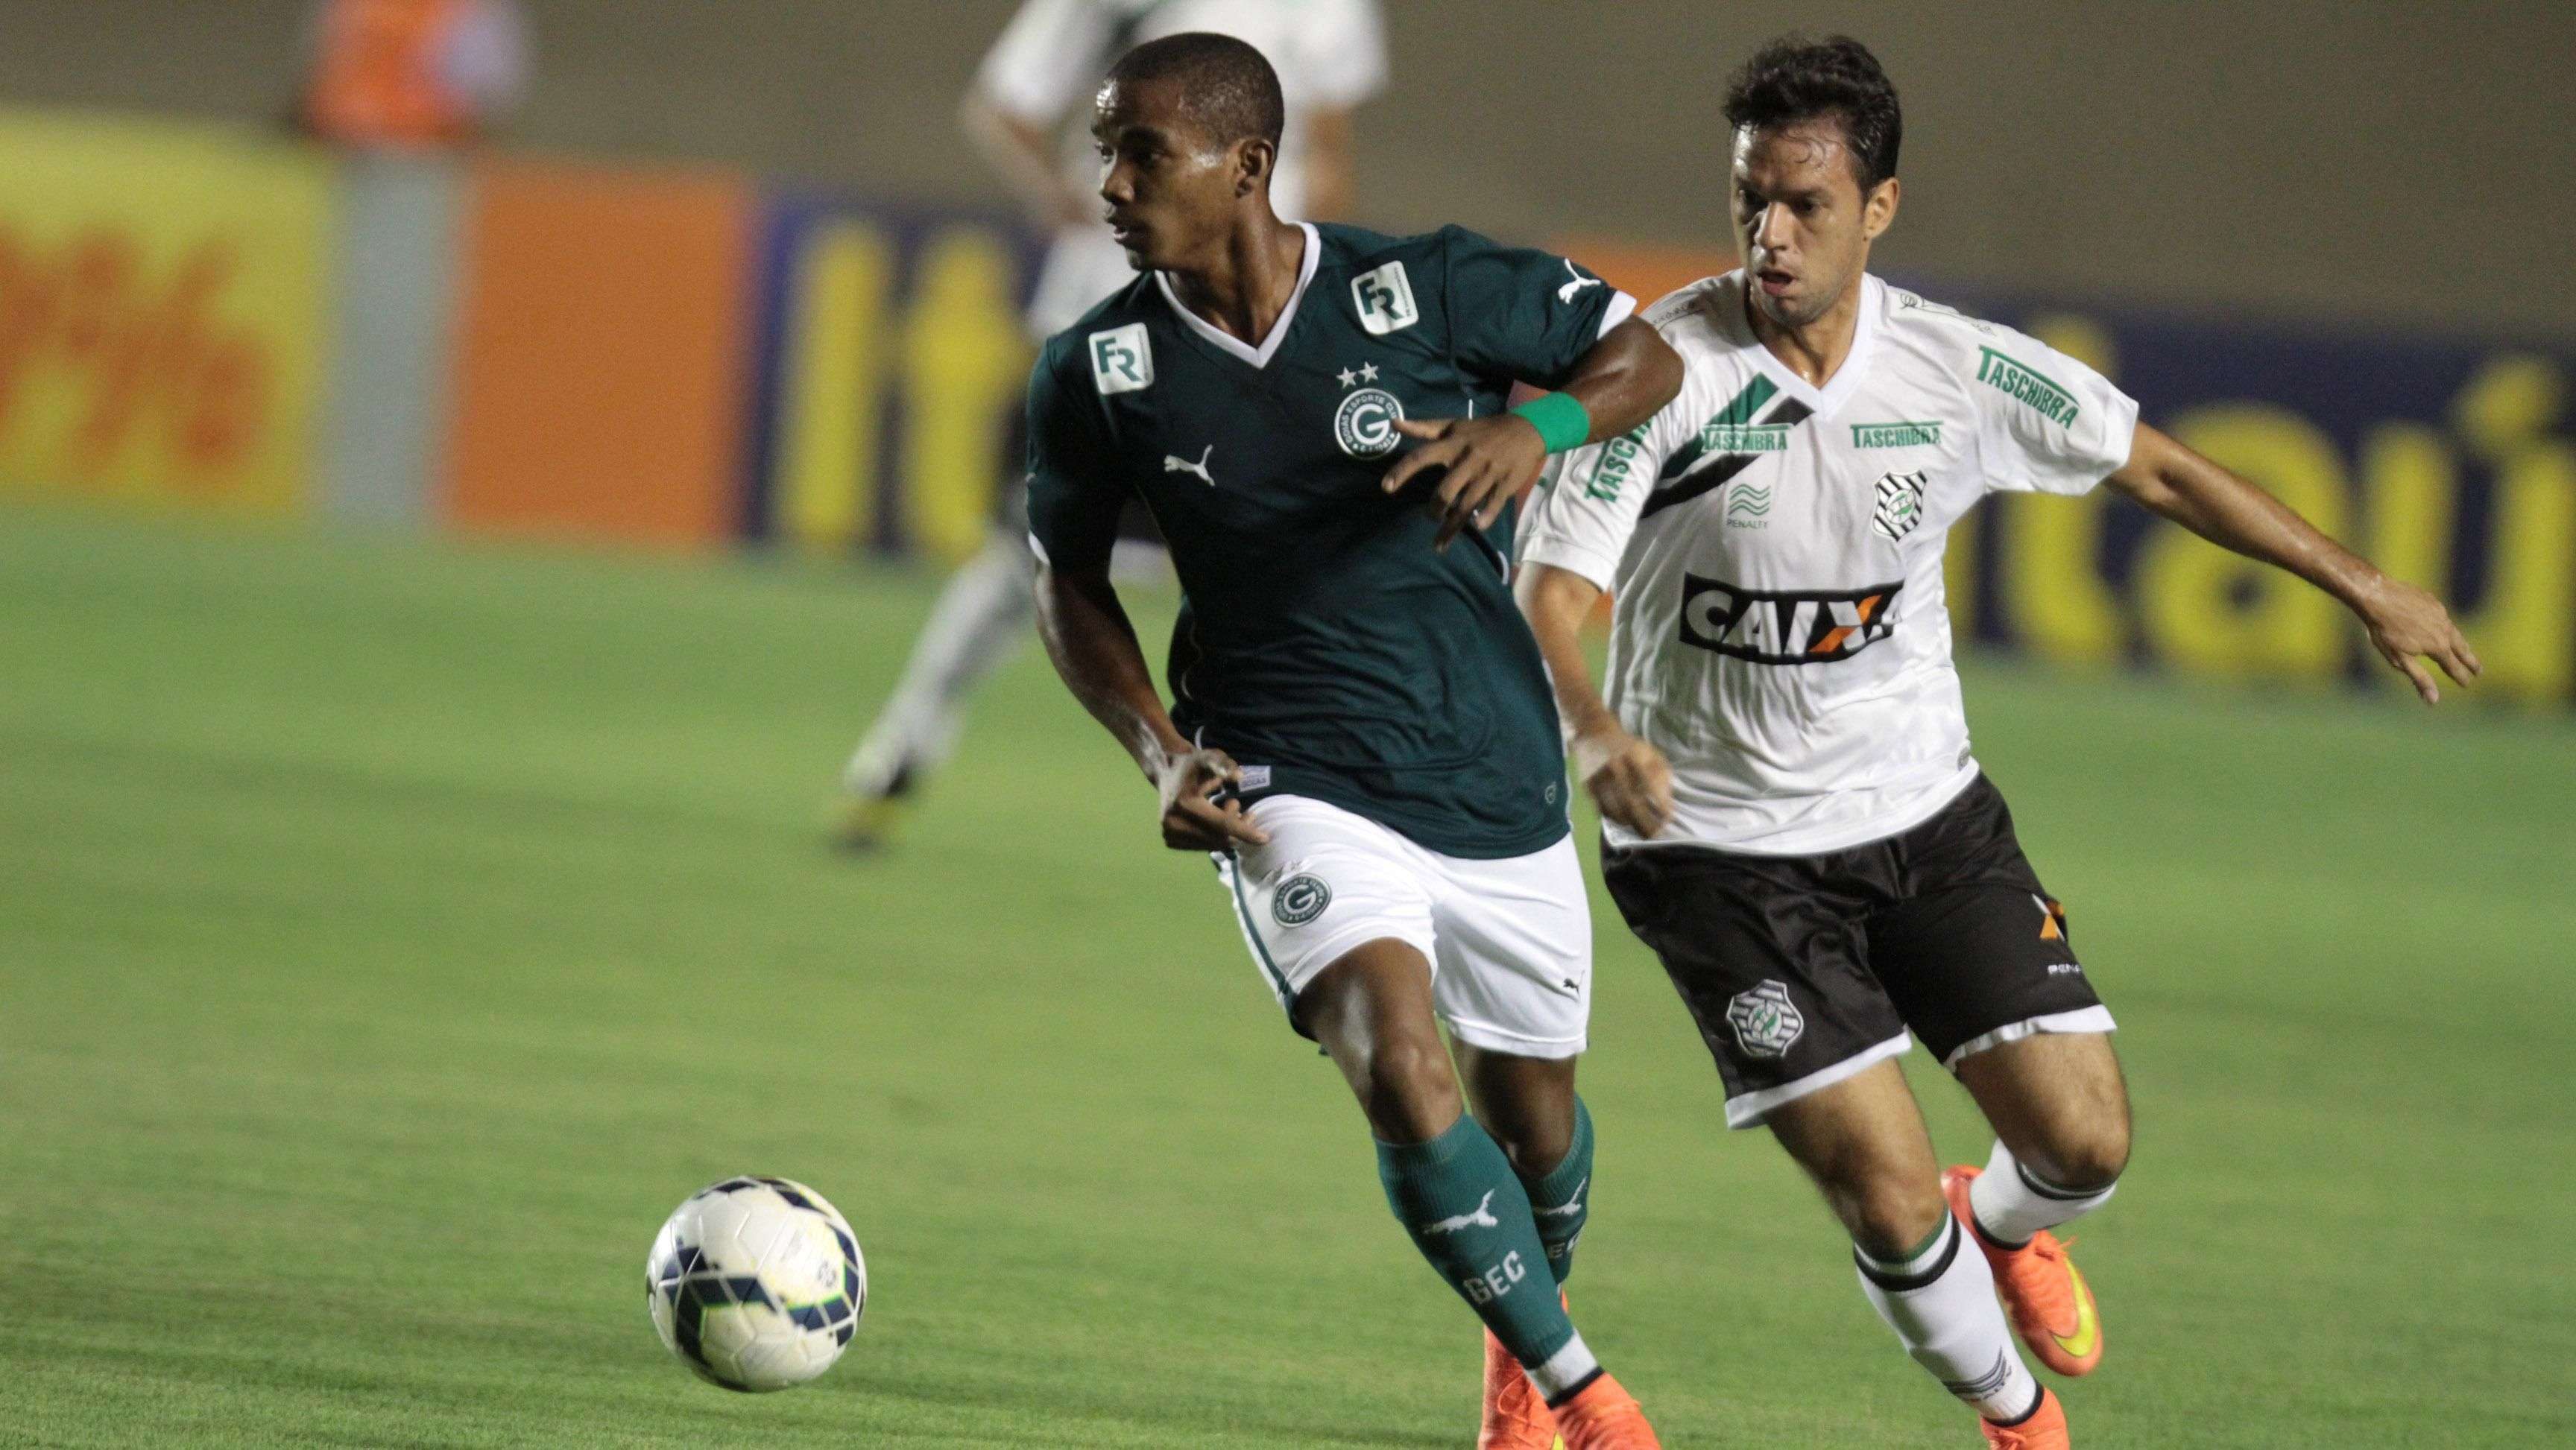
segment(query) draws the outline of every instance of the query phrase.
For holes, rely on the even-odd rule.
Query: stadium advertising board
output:
[[[2340,337],[2254,323],[1994,306],[1988,310],[2097,367],[2140,401],[2147,421],[2275,493],[2329,532],[2452,602],[2486,666],[2477,696],[2562,704],[2576,696],[2576,449],[2563,410],[2576,355],[2377,337]],[[2060,661],[2154,663],[2191,673],[2323,684],[2352,678],[2404,690],[2403,678],[2375,665],[2357,626],[2336,603],[2288,575],[2243,561],[2103,490],[2082,498],[2000,497],[1953,540],[1953,591],[1964,633]]]
[[[1016,228],[989,217],[883,208],[831,198],[786,197],[771,209],[760,268],[760,323],[746,521],[749,534],[815,552],[902,550],[954,562],[972,553],[988,535],[998,482],[1012,469],[1027,371],[1034,354],[1020,327],[1033,244]]]
[[[69,494],[265,515],[291,510],[307,495],[321,385],[331,215],[329,165],[313,152],[208,128],[126,119],[0,112],[0,342],[0,492]]]

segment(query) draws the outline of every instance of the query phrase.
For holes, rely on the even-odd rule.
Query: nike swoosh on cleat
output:
[[[2052,1330],[2050,1336],[2060,1349],[2079,1360],[2090,1356],[2099,1346],[2099,1330],[2097,1310],[2093,1297],[2079,1271],[2070,1263],[2066,1269],[2074,1283],[2077,1318],[2073,1334],[2060,1336]]]

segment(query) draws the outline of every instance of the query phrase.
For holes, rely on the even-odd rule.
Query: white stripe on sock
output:
[[[2106,1203],[2116,1190],[2117,1181],[2096,1191],[2061,1190],[2046,1195],[2035,1191],[2024,1180],[2022,1166],[2006,1146],[1997,1139],[1987,1167],[1970,1185],[1970,1203],[1978,1224],[1989,1239],[2008,1244],[2024,1244],[2037,1232],[2066,1224]]]
[[[1561,1348],[1540,1365],[1525,1367],[1529,1379],[1544,1399],[1555,1399],[1571,1390],[1601,1367],[1578,1332]]]

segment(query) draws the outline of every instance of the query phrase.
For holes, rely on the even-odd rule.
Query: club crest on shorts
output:
[[[1742,1050],[1749,1056],[1767,1059],[1780,1059],[1803,1033],[1805,1022],[1782,981],[1768,980],[1735,995],[1729,1002],[1727,1017]]]
[[[1873,520],[1875,529],[1892,542],[1900,541],[1921,522],[1923,510],[1922,501],[1928,478],[1926,472],[1909,473],[1889,472],[1876,483],[1877,502]]]
[[[1284,928],[1300,926],[1316,920],[1329,907],[1332,897],[1330,886],[1317,876],[1301,873],[1281,883],[1273,897],[1271,911],[1275,921]]]

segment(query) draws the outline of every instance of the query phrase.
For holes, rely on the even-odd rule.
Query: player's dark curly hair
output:
[[[1841,125],[1865,193],[1896,173],[1903,128],[1897,92],[1871,51],[1850,36],[1832,36],[1820,42],[1793,33],[1766,44],[1732,78],[1723,111],[1732,129],[1766,129],[1829,116]]]
[[[1147,42],[1125,53],[1110,70],[1110,81],[1178,81],[1183,89],[1185,114],[1220,145],[1257,137],[1277,148],[1284,129],[1284,100],[1276,71],[1258,49],[1235,37],[1207,32],[1182,32]]]

